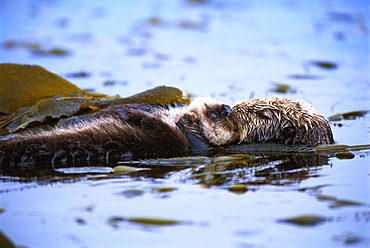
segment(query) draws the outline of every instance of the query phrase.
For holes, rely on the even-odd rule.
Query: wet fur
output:
[[[189,106],[171,107],[164,107],[149,105],[124,105],[108,108],[99,113],[95,119],[65,128],[58,128],[54,130],[37,134],[21,135],[6,141],[0,141],[0,165],[43,164],[72,164],[81,163],[85,164],[116,161],[128,158],[132,159],[145,158],[185,156],[190,151],[204,150],[210,147],[241,143],[264,142],[269,141],[287,144],[306,144],[312,146],[323,144],[330,144],[334,142],[331,130],[327,120],[319,112],[303,101],[297,102],[273,97],[264,99],[256,99],[241,101],[231,107],[209,98],[197,98]]]
[[[334,143],[332,132],[329,124],[322,114],[315,109],[308,103],[304,101],[295,102],[287,99],[283,99],[275,97],[270,98],[245,100],[238,102],[232,107],[240,133],[240,142],[250,143],[255,142],[261,142],[272,141],[287,144],[306,144],[310,146],[315,146],[325,144],[330,144]]]
[[[25,164],[42,164],[49,163],[56,164],[73,163],[92,163],[116,161],[127,157],[131,159],[161,157],[171,157],[187,155],[189,149],[207,148],[211,146],[217,146],[233,142],[238,138],[237,127],[232,118],[230,107],[208,98],[204,98],[193,101],[189,106],[173,108],[162,108],[157,106],[153,109],[138,107],[134,105],[126,105],[116,108],[117,110],[108,109],[91,122],[85,122],[66,128],[58,128],[54,130],[37,134],[22,135],[0,143],[0,164],[14,165]],[[231,128],[233,130],[225,130]]]

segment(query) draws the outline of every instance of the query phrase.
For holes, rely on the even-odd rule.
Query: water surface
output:
[[[336,114],[370,109],[369,56],[368,52],[369,32],[369,4],[365,1],[243,1],[239,0],[227,1],[144,1],[4,1],[0,2],[0,63],[38,64],[67,79],[81,88],[112,95],[128,96],[159,85],[175,86],[194,96],[210,96],[229,104],[251,97],[260,98],[274,95],[308,101],[328,117]],[[338,151],[324,151],[320,153],[289,153],[259,152],[254,159],[221,161],[211,157],[192,163],[164,162],[160,165],[130,164],[141,169],[123,173],[114,172],[111,168],[91,168],[85,173],[78,168],[51,170],[25,170],[2,174],[0,185],[0,229],[2,235],[19,247],[345,247],[368,247],[370,243],[370,158],[368,148],[343,154]],[[370,143],[370,115],[331,122],[337,144],[362,145]],[[289,86],[282,92],[276,89],[277,85]],[[65,53],[50,53],[55,48]],[[230,155],[231,151],[217,156]]]

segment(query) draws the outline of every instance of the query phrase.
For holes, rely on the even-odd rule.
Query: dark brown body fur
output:
[[[184,156],[188,154],[188,149],[205,149],[211,146],[217,146],[233,142],[239,138],[236,125],[232,117],[230,106],[213,101],[209,102],[200,100],[193,103],[189,106],[170,109],[155,108],[154,110],[146,107],[130,105],[124,106],[115,110],[108,109],[97,118],[90,122],[84,122],[68,128],[55,130],[38,134],[22,135],[0,143],[0,164],[11,166],[23,164],[85,164],[116,161],[127,158],[131,159],[144,158]]]
[[[26,164],[86,164],[116,161],[127,158],[131,159],[163,157],[172,157],[188,155],[189,150],[204,150],[210,147],[220,146],[230,144],[258,142],[274,142],[288,144],[306,144],[312,146],[334,143],[333,136],[327,120],[316,110],[304,101],[294,102],[286,99],[272,98],[247,100],[236,103],[232,108],[209,98],[200,98],[195,100],[188,106],[166,109],[149,105],[131,105],[117,106],[104,110],[92,122],[84,122],[70,127],[37,134],[22,135],[6,141],[0,141],[0,165],[11,166]]]

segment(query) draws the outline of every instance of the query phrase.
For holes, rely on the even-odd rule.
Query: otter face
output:
[[[233,112],[230,106],[218,102],[211,98],[197,98],[189,105],[188,110],[180,119],[178,125],[186,132],[190,142],[192,145],[198,147],[200,147],[196,145],[200,142],[217,146],[228,144],[238,140],[239,138],[238,127],[235,121]]]
[[[240,142],[249,142],[270,141],[281,142],[287,144],[306,144],[311,146],[315,146],[323,144],[330,144],[334,143],[332,132],[328,122],[321,113],[320,113],[305,101],[295,102],[290,100],[271,97],[272,98],[247,100],[238,102],[232,107],[236,120],[240,134]]]

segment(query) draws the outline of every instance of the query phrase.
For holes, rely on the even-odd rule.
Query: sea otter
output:
[[[116,114],[112,114],[109,108],[99,114],[97,118],[90,122],[84,122],[65,128],[58,128],[54,130],[36,134],[21,135],[5,141],[0,141],[0,164],[11,166],[26,164],[61,164],[65,163],[72,164],[107,162],[123,159],[127,156],[131,159],[144,158],[181,156],[187,155],[189,149],[195,150],[232,143],[239,140],[239,132],[230,106],[218,102],[210,98],[195,99],[189,106],[168,107],[124,105],[115,109]]]
[[[278,143],[291,144],[305,144],[311,146],[334,143],[333,135],[329,123],[322,114],[315,109],[308,103],[304,101],[295,102],[291,100],[273,97],[262,99],[251,99],[238,102],[231,107],[234,112],[240,135],[240,142],[250,143],[255,142],[260,142],[273,141]]]
[[[137,105],[128,104],[111,107],[103,110],[90,122],[85,121],[76,125],[36,134],[21,135],[6,141],[0,141],[0,164],[15,165],[31,163],[32,164],[60,164],[97,163],[102,161],[109,162],[113,160],[164,157],[171,157],[188,155],[190,151],[205,150],[210,147],[216,147],[231,144],[259,142],[274,142],[288,144],[305,144],[311,146],[334,143],[333,137],[328,121],[305,101],[295,102],[290,100],[273,97],[271,98],[246,100],[238,102],[231,107],[210,98],[200,98],[193,100],[189,106],[167,107],[141,104]]]

